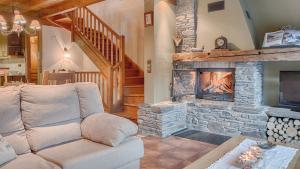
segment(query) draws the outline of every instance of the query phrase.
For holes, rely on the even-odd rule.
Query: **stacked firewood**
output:
[[[283,143],[300,144],[300,120],[292,119],[288,118],[270,117],[267,124],[267,131],[268,141],[272,142]]]

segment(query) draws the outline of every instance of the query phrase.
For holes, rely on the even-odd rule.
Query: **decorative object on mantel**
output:
[[[176,47],[178,47],[182,41],[183,39],[182,34],[181,33],[177,31],[175,35],[173,36],[173,40]]]
[[[290,26],[285,26],[279,31],[273,32],[269,32],[265,34],[263,45],[262,47],[264,48],[277,47],[292,47],[299,46],[300,48],[300,31],[298,30],[296,30]]]
[[[203,52],[204,50],[204,46],[201,47],[203,48],[191,48],[191,52]]]
[[[215,41],[215,49],[228,49],[228,43],[227,38],[223,37],[225,36],[222,36],[218,37]]]

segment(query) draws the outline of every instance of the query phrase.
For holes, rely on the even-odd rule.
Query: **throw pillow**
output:
[[[85,118],[81,124],[82,135],[83,137],[92,141],[96,142],[115,147],[116,146],[117,146],[129,137],[137,134],[138,129],[137,125],[130,121],[130,120],[110,114],[106,113],[98,113]]]

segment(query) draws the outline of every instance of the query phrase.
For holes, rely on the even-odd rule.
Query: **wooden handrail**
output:
[[[82,7],[85,9],[95,17],[99,20],[100,20],[100,21],[103,25],[109,29],[110,29],[110,31],[114,33],[116,36],[120,37],[120,35],[111,28],[110,27],[109,25],[108,25],[101,19],[96,15],[89,9],[86,7]]]
[[[90,82],[95,83],[97,84],[100,91],[104,107],[107,111],[109,109],[108,104],[109,106],[109,100],[106,89],[107,89],[108,82],[107,79],[103,73],[99,72],[93,72],[90,71],[86,72],[75,72],[75,82]]]
[[[79,32],[87,38],[98,50],[107,61],[113,66],[117,65],[120,62],[124,60],[124,55],[120,55],[125,52],[120,50],[122,50],[120,46],[124,46],[122,39],[122,36],[117,33],[113,29],[86,7],[80,7],[75,10],[73,18],[74,30]]]
[[[102,82],[98,85],[103,96],[105,104],[107,107],[108,111],[113,112],[119,111],[123,101],[123,88],[125,80],[125,39],[123,35],[120,35],[116,32],[107,24],[86,7],[77,7],[71,16],[72,18],[72,35],[77,36],[75,39],[79,40],[80,45],[85,49],[93,52],[91,60],[99,61],[98,67],[100,71],[98,75]],[[77,78],[91,76],[94,74],[91,72],[80,72],[76,74]],[[87,79],[78,79],[84,81]]]

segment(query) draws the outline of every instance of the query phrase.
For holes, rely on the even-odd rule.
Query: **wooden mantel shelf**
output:
[[[249,50],[235,51],[223,51],[201,52],[179,53],[177,53],[173,54],[173,61],[190,61],[211,62],[241,62],[270,61],[300,61],[300,48],[275,48],[273,49]]]

